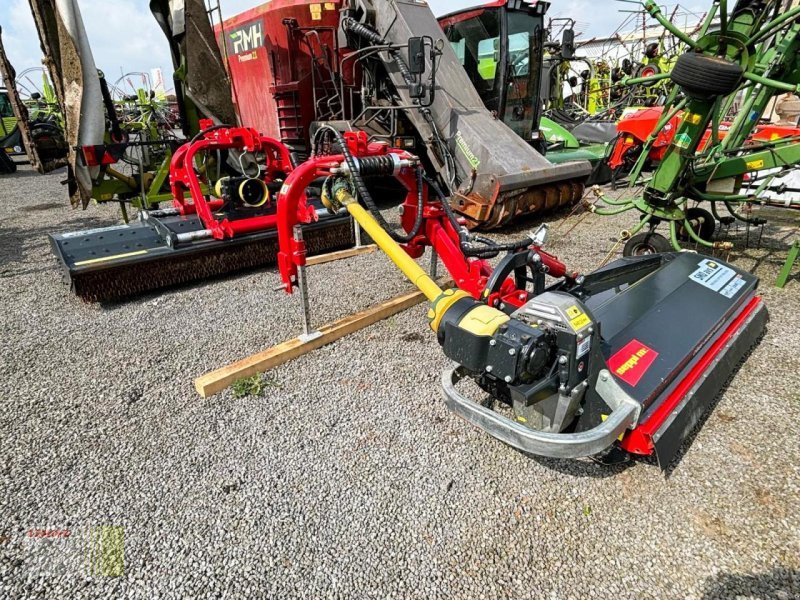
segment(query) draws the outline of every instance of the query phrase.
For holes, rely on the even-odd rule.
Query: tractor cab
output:
[[[13,147],[18,144],[17,123],[8,94],[5,88],[0,88],[0,148]]]
[[[541,114],[539,95],[543,47],[546,36],[544,16],[550,4],[546,2],[524,2],[520,0],[510,0],[506,2],[492,2],[480,7],[466,9],[443,16],[438,20],[454,51],[487,108],[497,114],[507,126],[525,140],[537,145],[539,141],[539,121]]]

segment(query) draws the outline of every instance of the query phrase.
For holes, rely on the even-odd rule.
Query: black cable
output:
[[[199,131],[188,143],[193,143],[199,140],[204,135],[213,131],[225,128],[230,128],[231,126],[224,124],[219,124],[210,127],[204,130]]]
[[[460,241],[460,249],[465,256],[480,258],[492,258],[504,251],[516,251],[529,246],[532,240],[528,238],[506,244],[500,244],[488,238],[478,235],[471,235],[459,222],[449,202],[435,182],[426,176],[423,177],[425,181],[438,197],[451,224],[458,233]],[[476,242],[483,244],[488,247],[477,248],[472,245]]]
[[[345,157],[357,195],[364,203],[366,207],[384,230],[389,234],[392,239],[399,243],[407,243],[418,235],[422,222],[422,200],[421,169],[418,169],[418,209],[414,226],[411,231],[405,234],[398,234],[385,219],[375,204],[364,182],[357,164],[340,132],[330,125],[323,125],[315,134],[315,142],[314,147],[315,155],[318,148],[317,143],[320,132],[326,130],[331,131],[339,144],[341,153]]]

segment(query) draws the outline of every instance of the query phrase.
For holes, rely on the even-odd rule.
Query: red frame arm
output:
[[[199,179],[194,167],[196,155],[201,152],[219,150],[238,150],[265,154],[267,182],[291,174],[293,170],[288,148],[276,139],[261,135],[252,128],[238,127],[224,127],[206,131],[201,139],[182,145],[173,155],[170,165],[170,184],[174,205],[183,215],[196,213],[215,239],[231,238],[239,234],[271,229],[277,225],[277,218],[274,214],[254,216],[231,221],[226,218],[218,220],[213,213],[222,207],[223,201],[219,199],[207,199],[203,194]],[[316,219],[316,212],[307,206],[304,193],[296,208],[298,219],[302,222],[309,222]],[[188,192],[192,202],[187,201],[186,192]]]

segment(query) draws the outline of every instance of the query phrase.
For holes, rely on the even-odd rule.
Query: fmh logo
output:
[[[230,53],[237,54],[247,52],[264,45],[262,25],[261,21],[257,21],[252,23],[245,25],[233,31],[228,34],[230,45]]]

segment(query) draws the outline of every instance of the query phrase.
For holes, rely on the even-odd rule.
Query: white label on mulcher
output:
[[[745,285],[745,281],[742,277],[737,275],[734,279],[727,284],[721,291],[720,293],[727,298],[731,298]]]
[[[698,268],[693,273],[689,275],[690,279],[716,292],[720,292],[725,285],[736,274],[733,270],[714,261],[706,259],[700,262]]]

